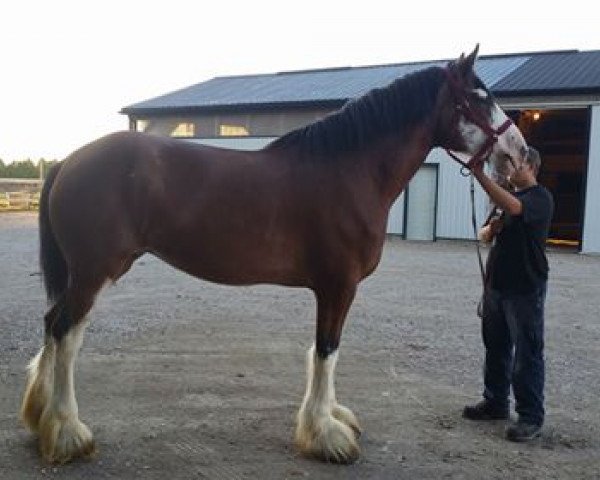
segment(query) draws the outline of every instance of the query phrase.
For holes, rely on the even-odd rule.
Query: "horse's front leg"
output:
[[[334,384],[334,374],[340,339],[344,321],[355,294],[355,286],[335,291],[324,292],[317,291],[317,335],[316,344],[308,351],[307,362],[307,386],[305,396],[298,414],[295,436],[296,445],[303,453],[326,460],[346,463],[356,460],[360,454],[357,439],[360,428],[354,415],[349,409],[338,404],[336,398]]]

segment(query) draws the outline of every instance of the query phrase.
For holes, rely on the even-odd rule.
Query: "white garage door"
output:
[[[406,238],[410,240],[434,240],[435,235],[435,231],[437,187],[437,175],[438,173],[436,165],[423,165],[410,182],[407,191]]]

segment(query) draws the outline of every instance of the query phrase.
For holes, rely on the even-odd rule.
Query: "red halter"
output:
[[[480,148],[471,158],[468,162],[461,161],[454,153],[447,149],[445,152],[465,168],[471,170],[479,164],[487,159],[492,152],[494,146],[498,139],[513,123],[509,118],[496,129],[491,126],[477,113],[472,109],[467,99],[464,89],[448,66],[445,71],[449,86],[457,102],[456,107],[456,111],[461,113],[467,120],[476,125],[483,131],[487,138],[483,145]]]

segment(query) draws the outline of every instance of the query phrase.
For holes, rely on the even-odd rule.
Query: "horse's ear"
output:
[[[463,78],[467,76],[470,72],[474,72],[473,71],[474,64],[477,57],[479,48],[479,44],[478,43],[472,53],[465,58],[463,53],[458,61],[458,65]]]

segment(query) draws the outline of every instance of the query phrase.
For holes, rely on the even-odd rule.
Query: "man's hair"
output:
[[[539,153],[538,150],[530,146],[528,148],[527,158],[526,156],[526,162],[537,172],[539,171],[541,164],[541,158]]]

